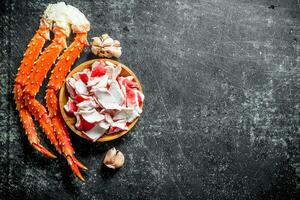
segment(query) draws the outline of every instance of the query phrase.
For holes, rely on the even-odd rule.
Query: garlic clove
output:
[[[110,46],[114,45],[114,40],[112,38],[108,38],[104,40],[103,39],[102,44],[104,46]]]
[[[111,148],[106,154],[104,159],[103,162],[108,168],[115,169],[121,168],[124,164],[125,158],[122,152],[119,151],[114,148]]]
[[[103,33],[101,37],[103,41],[104,40],[110,38],[108,34],[106,32],[104,35]]]
[[[124,164],[125,158],[122,152],[118,151],[117,152],[115,157],[115,161],[114,164],[115,168],[121,168]]]
[[[114,163],[115,159],[116,152],[117,152],[115,148],[111,148],[113,149],[108,150],[103,161],[103,162],[107,167],[115,169],[114,166],[111,165]]]
[[[91,49],[92,53],[100,57],[104,57],[109,58],[113,57],[118,58],[120,57],[122,53],[121,48],[120,42],[117,40],[112,39],[108,34],[103,34],[102,36],[98,37],[94,37],[92,38],[93,40]]]
[[[93,39],[92,45],[95,46],[93,45],[97,46],[100,46],[101,45],[101,41],[99,37],[95,37],[91,38]]]
[[[116,47],[120,47],[120,42],[118,40],[114,40],[114,46]]]

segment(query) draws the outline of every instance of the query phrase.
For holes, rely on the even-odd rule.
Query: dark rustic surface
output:
[[[71,138],[78,156],[90,169],[85,175],[86,182],[82,183],[72,175],[64,159],[49,160],[41,156],[30,147],[16,111],[12,93],[13,81],[27,44],[37,28],[40,16],[49,2],[39,0],[25,1],[7,0],[1,2],[1,10],[0,103],[0,199],[256,199],[298,199],[300,194],[300,141],[300,64],[300,5],[299,0],[206,0],[150,1],[68,1],[85,13],[92,25],[89,37],[107,32],[121,41],[124,55],[119,60],[130,67],[139,77],[143,85],[146,98],[143,116],[131,133],[116,141],[102,144],[90,144],[71,133]],[[114,173],[101,166],[101,159],[106,151],[114,145],[125,153],[126,160],[125,167]],[[87,48],[76,65],[92,57]],[[43,143],[52,149],[39,129]],[[44,92],[37,97],[42,101]]]

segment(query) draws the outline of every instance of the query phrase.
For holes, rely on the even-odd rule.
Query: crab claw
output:
[[[70,168],[71,166],[71,169],[74,173],[81,181],[85,181],[85,180],[80,171],[77,164],[73,160],[69,155],[67,158],[67,162],[68,161]],[[88,169],[85,167],[84,165],[85,169]]]
[[[41,145],[36,133],[33,121],[28,110],[22,109],[20,109],[20,117],[26,131],[30,144],[37,150],[44,155],[51,158],[56,158],[56,156],[44,147]]]
[[[61,148],[62,148],[62,152],[64,156],[67,160],[72,170],[78,178],[84,181],[84,179],[80,172],[79,168],[84,169],[86,170],[87,168],[80,162],[75,158],[74,153],[75,153],[72,147],[72,145],[69,138],[68,133],[65,126],[62,121],[60,114],[56,115],[58,116],[53,117],[52,121],[57,134],[57,137],[60,142]]]
[[[41,153],[46,156],[50,158],[57,158],[56,156],[40,144],[32,144],[33,147]]]

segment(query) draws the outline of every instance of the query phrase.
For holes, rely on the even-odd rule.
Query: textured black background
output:
[[[253,199],[299,199],[300,191],[300,136],[299,132],[300,124],[300,53],[300,2],[295,0],[216,0],[140,1],[136,0],[124,1],[67,1],[85,13],[91,24],[90,38],[106,32],[122,42],[123,54],[120,61],[129,66],[139,77],[144,87],[146,99],[142,118],[132,131],[124,137],[115,141],[102,144],[90,144],[71,133],[71,138],[77,153],[78,158],[91,169],[84,174],[87,182],[83,183],[74,177],[64,159],[49,160],[36,153],[29,145],[16,111],[12,93],[13,81],[27,44],[37,28],[41,14],[50,1],[7,0],[1,1],[0,32],[1,42],[0,71],[0,181],[0,198],[7,199]],[[125,167],[115,173],[106,170],[100,165],[105,151],[114,145],[125,153],[126,160]],[[92,58],[88,47],[75,65]],[[52,149],[39,129],[43,143]],[[38,99],[43,101],[44,87]]]

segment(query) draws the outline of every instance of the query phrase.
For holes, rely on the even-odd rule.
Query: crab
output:
[[[49,4],[40,21],[39,29],[38,29],[28,45],[17,73],[14,86],[14,95],[17,109],[29,141],[33,148],[49,158],[56,158],[55,155],[41,144],[36,131],[32,116],[39,123],[46,135],[57,151],[65,157],[72,170],[79,179],[85,181],[79,169],[87,169],[74,155],[74,150],[70,141],[69,136],[59,109],[57,94],[64,82],[65,78],[71,67],[84,49],[88,45],[87,34],[90,29],[90,24],[84,14],[74,7],[61,2],[54,4]],[[52,72],[46,91],[46,107],[39,102],[35,98],[48,72],[55,63],[55,66]],[[74,41],[67,47],[66,40],[72,31],[75,35]],[[50,31],[54,32],[54,39],[52,39],[51,44],[42,51],[46,41],[50,39]]]

